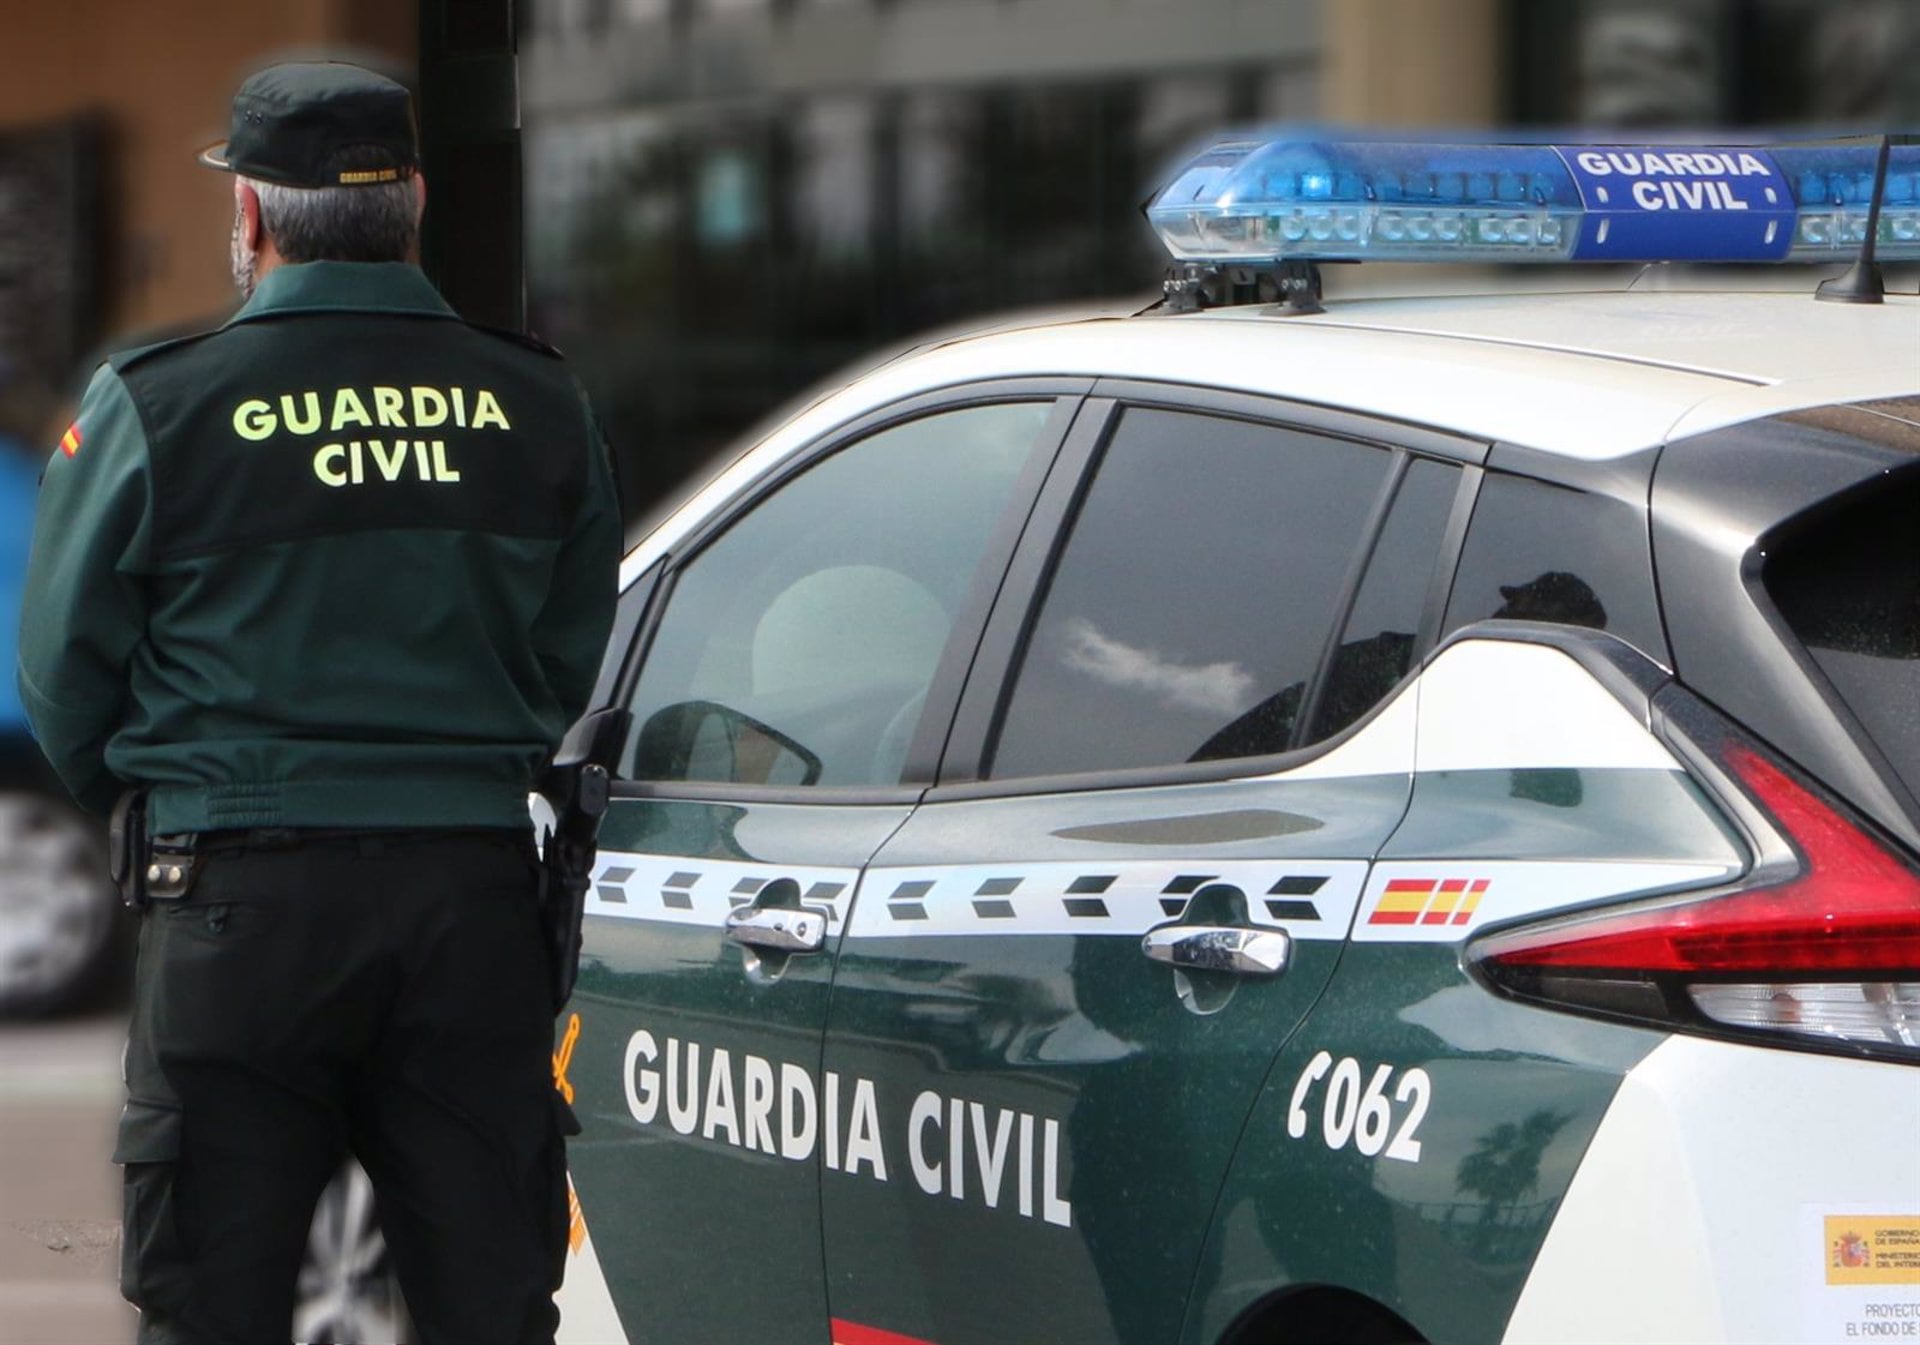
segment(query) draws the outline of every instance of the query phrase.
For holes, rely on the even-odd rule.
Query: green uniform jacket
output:
[[[273,269],[235,319],[215,331],[115,357],[94,376],[74,425],[44,475],[23,607],[18,683],[45,753],[84,807],[104,812],[127,785],[151,786],[151,823],[158,833],[249,827],[523,825],[534,772],[587,702],[612,618],[621,538],[620,514],[603,442],[580,388],[553,351],[462,323],[413,266],[321,262]]]

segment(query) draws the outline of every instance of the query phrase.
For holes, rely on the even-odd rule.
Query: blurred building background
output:
[[[444,237],[475,210],[524,208],[528,322],[574,358],[615,440],[636,514],[744,428],[838,366],[916,332],[1018,307],[1151,296],[1161,267],[1138,209],[1174,153],[1217,126],[1272,119],[1444,125],[1910,127],[1920,119],[1920,0],[521,0],[512,8],[523,132],[521,184],[472,182],[432,198],[430,233]],[[326,50],[407,73],[420,53],[418,4],[392,0],[0,0],[0,432],[32,422],[96,343],[218,315],[230,305],[223,244],[230,208],[225,180],[192,168],[190,150],[221,135],[229,91],[251,66]],[[507,0],[424,0],[435,24],[508,13]],[[429,102],[472,86],[426,73]]]
[[[1260,120],[1356,121],[1397,125],[1573,124],[1599,126],[1812,124],[1909,125],[1920,118],[1920,4],[1912,0],[525,0],[522,42],[531,321],[581,363],[641,496],[657,493],[746,424],[860,352],[928,328],[1018,306],[1151,294],[1160,273],[1159,251],[1137,210],[1174,154],[1217,127]]]
[[[231,210],[230,186],[215,174],[194,169],[190,155],[223,135],[231,89],[264,57],[283,52],[344,51],[391,69],[411,70],[415,45],[413,5],[389,0],[254,0],[0,0],[0,365],[66,383],[74,363],[107,337],[173,326],[223,312],[232,303],[224,237]]]

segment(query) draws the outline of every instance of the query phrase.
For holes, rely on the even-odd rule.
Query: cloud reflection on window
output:
[[[1067,667],[1113,687],[1149,693],[1170,707],[1228,716],[1247,707],[1256,696],[1255,676],[1236,661],[1188,666],[1165,659],[1156,650],[1136,648],[1111,637],[1085,618],[1076,618],[1065,624],[1062,661]]]

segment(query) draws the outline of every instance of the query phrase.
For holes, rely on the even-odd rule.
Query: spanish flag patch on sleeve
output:
[[[60,441],[60,449],[67,456],[71,458],[77,453],[83,441],[83,436],[80,424],[76,419],[66,430]]]

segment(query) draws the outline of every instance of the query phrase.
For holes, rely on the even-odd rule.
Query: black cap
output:
[[[200,152],[202,164],[268,182],[307,188],[389,183],[412,175],[418,167],[419,155],[410,97],[404,85],[368,70],[347,63],[285,63],[257,72],[243,83],[233,99],[229,139]]]

